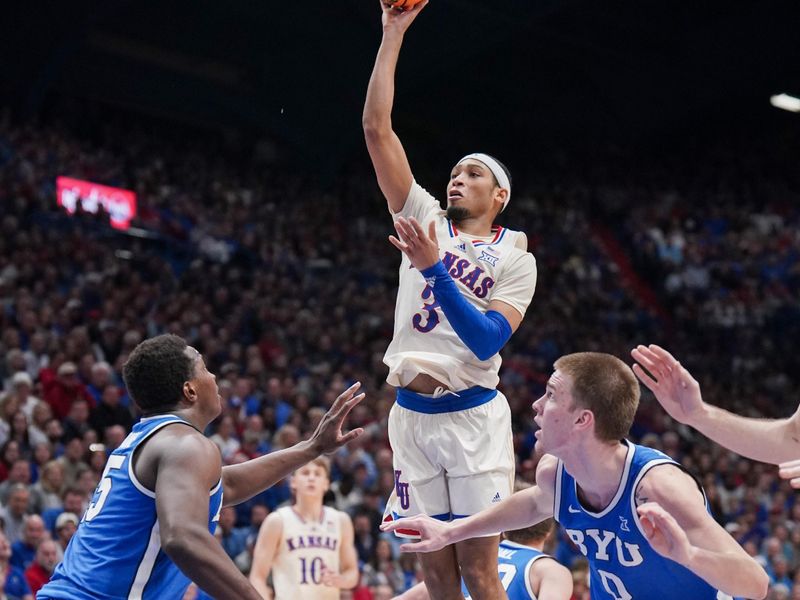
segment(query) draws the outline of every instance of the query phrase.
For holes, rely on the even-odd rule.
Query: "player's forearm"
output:
[[[769,578],[765,570],[743,551],[739,552],[716,552],[693,546],[688,562],[685,566],[712,586],[723,592],[732,596],[749,598],[759,600],[766,597],[769,584]]]
[[[389,132],[392,128],[391,118],[395,89],[395,73],[403,36],[394,34],[384,34],[376,59],[368,87],[362,119],[364,130],[367,136]]]
[[[162,547],[164,551],[183,573],[203,590],[217,600],[261,600],[260,595],[238,570],[217,541],[208,531],[197,528],[183,528],[179,530],[162,532]]]
[[[222,476],[224,491],[224,502],[226,506],[238,504],[265,490],[289,475],[295,470],[319,456],[319,450],[307,440],[297,444],[293,447],[278,451],[240,464],[225,466],[222,470]]]
[[[737,453],[749,458],[768,463],[776,464],[800,458],[800,438],[795,417],[788,419],[774,420],[743,417],[712,405],[705,405],[703,410],[693,417],[689,424],[717,443]]]
[[[523,492],[518,492],[499,503],[472,516],[454,521],[447,531],[447,545],[464,540],[527,527],[547,518],[547,516],[538,515],[531,497]]]

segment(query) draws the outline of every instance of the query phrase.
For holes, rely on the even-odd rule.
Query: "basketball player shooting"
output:
[[[397,398],[389,417],[389,435],[394,455],[395,490],[385,518],[424,514],[446,521],[469,516],[512,495],[514,467],[510,411],[506,398],[497,389],[500,351],[521,322],[534,293],[537,268],[523,233],[492,225],[499,213],[507,207],[511,196],[511,177],[500,161],[484,153],[468,154],[453,166],[446,189],[447,210],[414,180],[407,156],[391,122],[395,71],[405,32],[428,2],[423,2],[403,12],[382,5],[383,37],[368,88],[363,117],[366,141],[379,184],[394,219],[397,235],[390,240],[402,253],[393,338],[383,360],[389,367],[388,383],[397,388]],[[474,598],[505,598],[496,567],[500,529],[420,557],[427,586],[432,598],[461,598],[460,574]],[[415,536],[414,530],[400,530],[397,535]]]

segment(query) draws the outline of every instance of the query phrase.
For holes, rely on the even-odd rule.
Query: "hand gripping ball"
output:
[[[385,3],[395,9],[403,11],[408,10],[419,4],[423,0],[384,0]]]

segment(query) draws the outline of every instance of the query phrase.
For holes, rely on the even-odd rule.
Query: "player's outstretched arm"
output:
[[[219,600],[260,600],[260,596],[240,572],[208,529],[209,513],[209,491],[218,481],[220,466],[219,452],[209,441],[193,432],[188,435],[171,437],[169,447],[161,449],[157,462],[155,490],[157,518],[159,523],[162,549],[181,570],[188,577],[207,593]]]
[[[223,466],[222,473],[225,506],[235,505],[246,500],[268,488],[320,455],[331,453],[363,433],[362,427],[343,434],[342,427],[348,414],[364,397],[363,393],[357,394],[361,382],[350,387],[338,397],[330,409],[326,412],[310,439],[301,442],[292,447],[235,465]]]
[[[573,589],[573,581],[571,571],[552,558],[540,558],[534,562],[529,571],[528,577],[531,589],[535,592],[537,600],[568,600],[572,597]]]
[[[405,32],[426,4],[426,0],[407,11],[399,11],[380,3],[382,10],[383,37],[369,83],[363,112],[362,121],[367,146],[376,174],[379,186],[387,201],[392,212],[396,213],[402,210],[412,185],[413,175],[403,146],[392,127],[391,115],[394,100],[396,67]]]
[[[743,417],[704,403],[698,382],[669,352],[656,345],[645,346],[641,345],[632,351],[632,357],[640,364],[634,364],[633,370],[646,387],[652,391],[658,401],[670,415],[678,421],[692,426],[717,443],[746,457],[768,463],[777,464],[800,459],[800,410],[788,419],[774,420]]]
[[[758,600],[765,598],[768,590],[769,579],[765,571],[708,513],[696,482],[686,473],[675,465],[661,465],[651,469],[642,479],[636,492],[639,517],[644,534],[655,551],[687,568],[717,589],[732,596],[750,598]]]
[[[499,503],[472,516],[447,523],[422,515],[383,523],[380,527],[382,531],[392,532],[398,529],[412,529],[420,532],[421,536],[419,541],[402,544],[399,549],[404,552],[431,552],[439,550],[448,545],[467,539],[491,535],[503,531],[519,529],[533,525],[553,516],[553,490],[555,479],[556,459],[546,454],[541,460],[537,469],[537,485],[516,493]]]
[[[283,524],[280,515],[272,512],[261,525],[253,553],[253,558],[249,578],[250,582],[264,600],[272,600],[272,594],[267,584],[267,579],[272,567],[273,561],[278,549],[282,534]]]

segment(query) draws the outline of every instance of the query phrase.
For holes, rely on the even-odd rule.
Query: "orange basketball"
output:
[[[421,2],[423,0],[385,0],[386,3],[390,5],[394,8],[402,11],[410,9]]]

